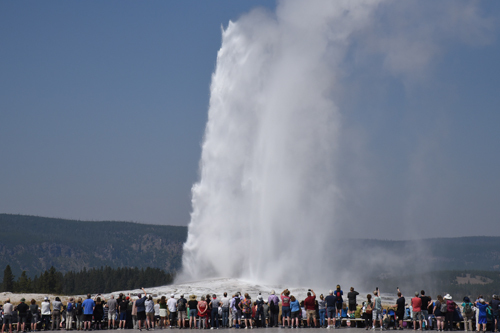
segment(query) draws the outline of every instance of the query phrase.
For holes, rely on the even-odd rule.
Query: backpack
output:
[[[446,313],[447,311],[447,306],[446,302],[443,302],[440,306],[440,310],[442,313]]]
[[[339,303],[342,299],[342,296],[339,290],[337,290],[336,294],[337,300]]]
[[[186,311],[186,300],[184,298],[180,298],[178,301],[177,306],[177,310],[180,311]]]
[[[238,297],[235,298],[234,307],[237,309],[239,309],[240,298]]]
[[[72,312],[73,310],[73,304],[70,302],[68,302],[67,307],[67,309],[66,309],[68,313]]]
[[[78,303],[76,307],[76,313],[77,315],[81,315],[83,314],[83,310],[82,303]]]
[[[464,307],[464,311],[463,311],[465,315],[465,316],[470,317],[472,317],[474,314],[474,310],[473,310],[471,305],[473,304],[469,303],[466,303]]]

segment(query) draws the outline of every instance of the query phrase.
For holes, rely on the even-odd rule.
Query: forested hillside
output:
[[[122,267],[153,268],[159,268],[168,272],[174,272],[181,267],[182,245],[185,241],[187,236],[187,227],[150,225],[128,222],[120,222],[108,221],[90,222],[20,215],[0,214],[0,267],[10,266],[14,275],[19,276],[22,271],[26,271],[27,276],[32,277],[49,269],[53,266],[57,271],[64,272],[107,266],[114,268]]]

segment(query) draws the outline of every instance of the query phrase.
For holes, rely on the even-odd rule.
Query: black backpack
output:
[[[238,297],[236,297],[235,300],[234,305],[236,309],[239,309],[240,298]]]
[[[82,303],[77,303],[76,308],[76,315],[81,315],[83,314],[83,310]]]

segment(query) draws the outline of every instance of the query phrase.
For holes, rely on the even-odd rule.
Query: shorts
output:
[[[178,311],[178,316],[181,321],[186,319],[187,315],[187,312],[185,311]]]
[[[8,324],[12,324],[12,315],[4,315],[3,322],[4,325]]]
[[[114,320],[116,317],[116,311],[109,311],[108,314],[108,320]]]
[[[167,309],[163,308],[160,308],[160,317],[167,317]]]
[[[126,312],[124,311],[125,312],[120,312],[120,321],[126,321]]]
[[[481,324],[487,324],[487,317],[485,316],[479,316],[478,318],[478,322],[479,326]]]
[[[413,321],[422,320],[422,315],[421,311],[412,311],[413,319],[412,319]]]
[[[84,314],[84,321],[89,322],[91,322],[93,318],[93,314]]]
[[[242,313],[241,309],[237,309],[239,310],[236,310],[236,318],[234,319],[239,319],[237,320],[241,319],[242,315]]]
[[[173,321],[177,319],[177,312],[170,312],[170,320]]]
[[[405,314],[404,310],[400,310],[402,311],[396,311],[397,320],[399,321],[404,320],[404,314]]]
[[[190,318],[196,318],[197,314],[197,309],[191,309],[190,308],[189,313]]]
[[[343,303],[341,302],[337,302],[336,305],[337,310],[342,310]]]
[[[22,323],[26,324],[27,322],[27,317],[26,315],[24,316],[19,316],[19,323],[23,324]]]
[[[316,311],[314,310],[306,310],[306,315],[307,319],[315,319],[316,317]]]
[[[382,320],[383,319],[382,310],[380,309],[373,309],[372,316],[372,320],[374,321],[378,320]]]
[[[154,321],[154,312],[147,312],[146,315],[147,319],[151,320],[149,321]]]
[[[336,314],[335,308],[332,307],[328,307],[327,310],[327,318],[335,318],[335,312]]]
[[[353,304],[349,303],[349,311],[356,311],[357,307],[355,303]]]
[[[34,314],[32,314],[31,318],[31,322],[32,324],[36,324],[38,321],[38,314],[36,313]]]
[[[299,318],[300,311],[294,311],[296,312],[291,312],[291,317],[292,319]]]
[[[289,306],[285,307],[282,307],[282,316],[288,318],[289,318],[291,313],[290,308]]]
[[[250,313],[246,313],[242,314],[244,315],[244,319],[252,319],[252,313],[251,312]]]
[[[146,320],[146,313],[145,311],[141,311],[139,312],[138,310],[137,315],[137,320],[142,321]]]
[[[423,310],[422,309],[421,314],[423,320],[427,320],[429,316],[428,310]]]

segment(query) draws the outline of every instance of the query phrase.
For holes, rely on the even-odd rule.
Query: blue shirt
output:
[[[329,295],[325,297],[326,307],[329,308],[333,308],[337,305],[335,305],[336,301],[336,296],[332,295]]]
[[[290,306],[291,312],[296,312],[300,310],[300,305],[298,300],[294,300],[296,301],[290,302]]]
[[[145,312],[145,306],[146,296],[145,296],[142,298],[138,299],[135,303],[137,310],[137,312]]]
[[[83,301],[82,306],[84,310],[84,315],[91,315],[93,314],[93,310],[95,306],[95,302],[91,299],[87,299]]]

